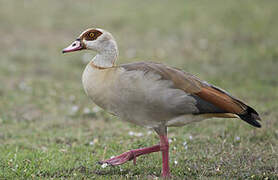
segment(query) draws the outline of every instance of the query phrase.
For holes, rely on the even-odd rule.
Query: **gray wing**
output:
[[[151,99],[156,99],[157,102],[155,106],[159,106],[163,105],[165,111],[177,115],[188,114],[192,114],[217,113],[225,113],[226,111],[201,98],[194,93],[200,92],[202,87],[202,83],[199,79],[194,76],[190,74],[177,69],[166,66],[162,64],[150,62],[139,62],[135,63],[125,64],[121,65],[121,67],[128,71],[143,71],[147,76],[151,73],[159,75],[161,77],[154,83],[159,83],[159,81],[170,81],[170,86],[164,86],[164,88],[156,89],[156,93],[151,96],[158,96],[156,97],[151,97]]]
[[[162,80],[167,80],[172,82],[171,92],[166,93],[166,99],[169,104],[168,110],[174,113],[187,114],[209,114],[210,117],[237,117],[232,114],[239,116],[243,120],[252,125],[256,127],[261,127],[260,123],[256,120],[260,120],[259,114],[255,110],[238,99],[233,97],[225,91],[221,89],[202,81],[196,77],[179,69],[170,67],[159,63],[147,62],[140,62],[136,63],[132,63],[123,65],[121,66],[128,71],[138,70],[143,71],[147,73],[149,72],[160,75]],[[184,92],[183,94],[174,90],[181,90]]]

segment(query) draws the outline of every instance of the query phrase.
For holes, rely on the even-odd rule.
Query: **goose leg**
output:
[[[153,152],[157,152],[160,151],[160,145],[157,145],[153,146],[144,148],[136,149],[135,149],[128,151],[110,159],[99,162],[101,164],[108,163],[106,164],[113,165],[120,165],[128,161],[133,160],[134,166],[136,163],[136,157],[138,157],[144,154],[148,154]]]
[[[162,153],[162,177],[170,177],[169,160],[169,146],[168,139],[166,135],[160,135],[160,150]]]
[[[107,163],[108,164],[113,166],[118,165],[124,164],[125,162],[133,160],[134,166],[136,163],[136,157],[138,157],[142,155],[160,151],[162,152],[162,176],[166,178],[169,177],[170,177],[169,160],[169,145],[167,135],[167,130],[165,127],[165,131],[162,132],[155,129],[158,134],[159,134],[160,140],[160,144],[149,147],[137,149],[135,149],[128,151],[110,159],[99,162],[101,164]]]

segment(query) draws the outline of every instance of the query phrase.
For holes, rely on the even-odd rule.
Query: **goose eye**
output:
[[[90,34],[89,32],[89,35],[92,39],[95,35],[95,34],[91,32]]]

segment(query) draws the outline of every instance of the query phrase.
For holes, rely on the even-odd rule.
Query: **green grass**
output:
[[[262,129],[255,129],[242,121],[233,119],[213,119],[179,128],[169,128],[169,137],[172,141],[170,145],[170,163],[172,175],[176,179],[274,179],[278,178],[278,48],[278,5],[277,0],[241,0],[225,1],[219,0],[172,1],[160,0],[147,1],[137,0],[110,0],[81,1],[67,0],[56,1],[52,0],[44,1],[27,0],[23,1],[11,0],[0,2],[0,32],[1,36],[0,61],[0,179],[152,179],[159,177],[161,172],[161,155],[157,153],[138,158],[136,167],[130,162],[118,167],[109,167],[103,168],[96,162],[131,149],[153,145],[159,141],[156,135],[148,130],[122,121],[96,108],[84,93],[81,82],[81,75],[85,65],[84,61],[93,57],[93,53],[85,51],[66,55],[61,55],[61,50],[68,45],[87,27],[99,27],[109,30],[115,37],[119,45],[120,55],[119,63],[147,60],[157,61],[181,68],[228,91],[246,102],[260,112],[262,120]],[[143,133],[142,137],[128,135],[130,131]]]

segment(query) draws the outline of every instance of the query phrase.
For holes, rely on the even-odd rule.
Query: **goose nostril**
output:
[[[76,46],[76,43],[75,43],[71,45],[74,46],[72,47]]]

